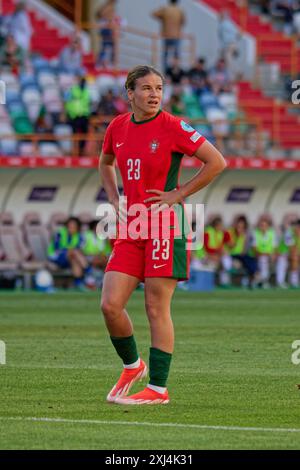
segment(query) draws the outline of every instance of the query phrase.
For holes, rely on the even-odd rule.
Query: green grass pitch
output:
[[[106,394],[117,379],[122,366],[109,341],[99,309],[99,294],[58,293],[53,295],[33,293],[0,293],[0,340],[5,341],[7,364],[0,367],[0,449],[7,449],[277,449],[300,449],[300,391],[296,385],[300,383],[300,367],[291,363],[292,342],[300,338],[300,291],[262,291],[244,292],[236,290],[201,294],[177,291],[173,303],[173,316],[176,333],[176,346],[168,385],[171,401],[167,406],[124,407],[105,403]],[[128,309],[134,322],[137,341],[142,357],[148,359],[149,331],[143,305],[143,292],[136,291],[129,303]],[[140,389],[145,384],[136,384],[133,391]]]

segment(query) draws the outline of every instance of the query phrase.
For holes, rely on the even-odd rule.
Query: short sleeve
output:
[[[172,119],[172,139],[174,151],[179,152],[185,154],[189,156],[193,156],[199,147],[204,143],[206,139],[197,131],[191,126],[184,121],[177,118]]]
[[[114,153],[113,149],[112,134],[112,123],[110,123],[106,130],[103,143],[102,150],[103,153],[109,155],[113,155]]]

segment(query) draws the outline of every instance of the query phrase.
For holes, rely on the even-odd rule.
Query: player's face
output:
[[[134,90],[128,90],[128,95],[130,103],[136,119],[138,120],[149,119],[157,114],[161,106],[163,87],[162,79],[158,75],[154,74],[149,74],[144,77],[142,77],[136,80],[136,85]]]

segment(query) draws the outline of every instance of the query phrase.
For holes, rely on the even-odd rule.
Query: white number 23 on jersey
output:
[[[127,163],[128,175],[128,180],[139,180],[140,178],[140,174],[141,160],[139,159],[128,159]]]

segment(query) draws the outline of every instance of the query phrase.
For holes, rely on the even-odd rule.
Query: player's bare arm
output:
[[[166,192],[155,189],[150,189],[146,191],[157,195],[153,196],[143,202],[152,202],[171,206],[174,204],[182,202],[185,198],[200,190],[206,186],[226,168],[226,162],[221,153],[211,144],[207,140],[196,150],[195,157],[202,161],[204,165],[196,175],[183,185],[181,186],[179,190],[174,190]]]
[[[99,163],[99,171],[102,182],[108,198],[109,202],[115,207],[116,211],[118,210],[119,202],[119,193],[118,189],[117,178],[115,168],[115,156],[113,155],[105,154],[101,152]]]

